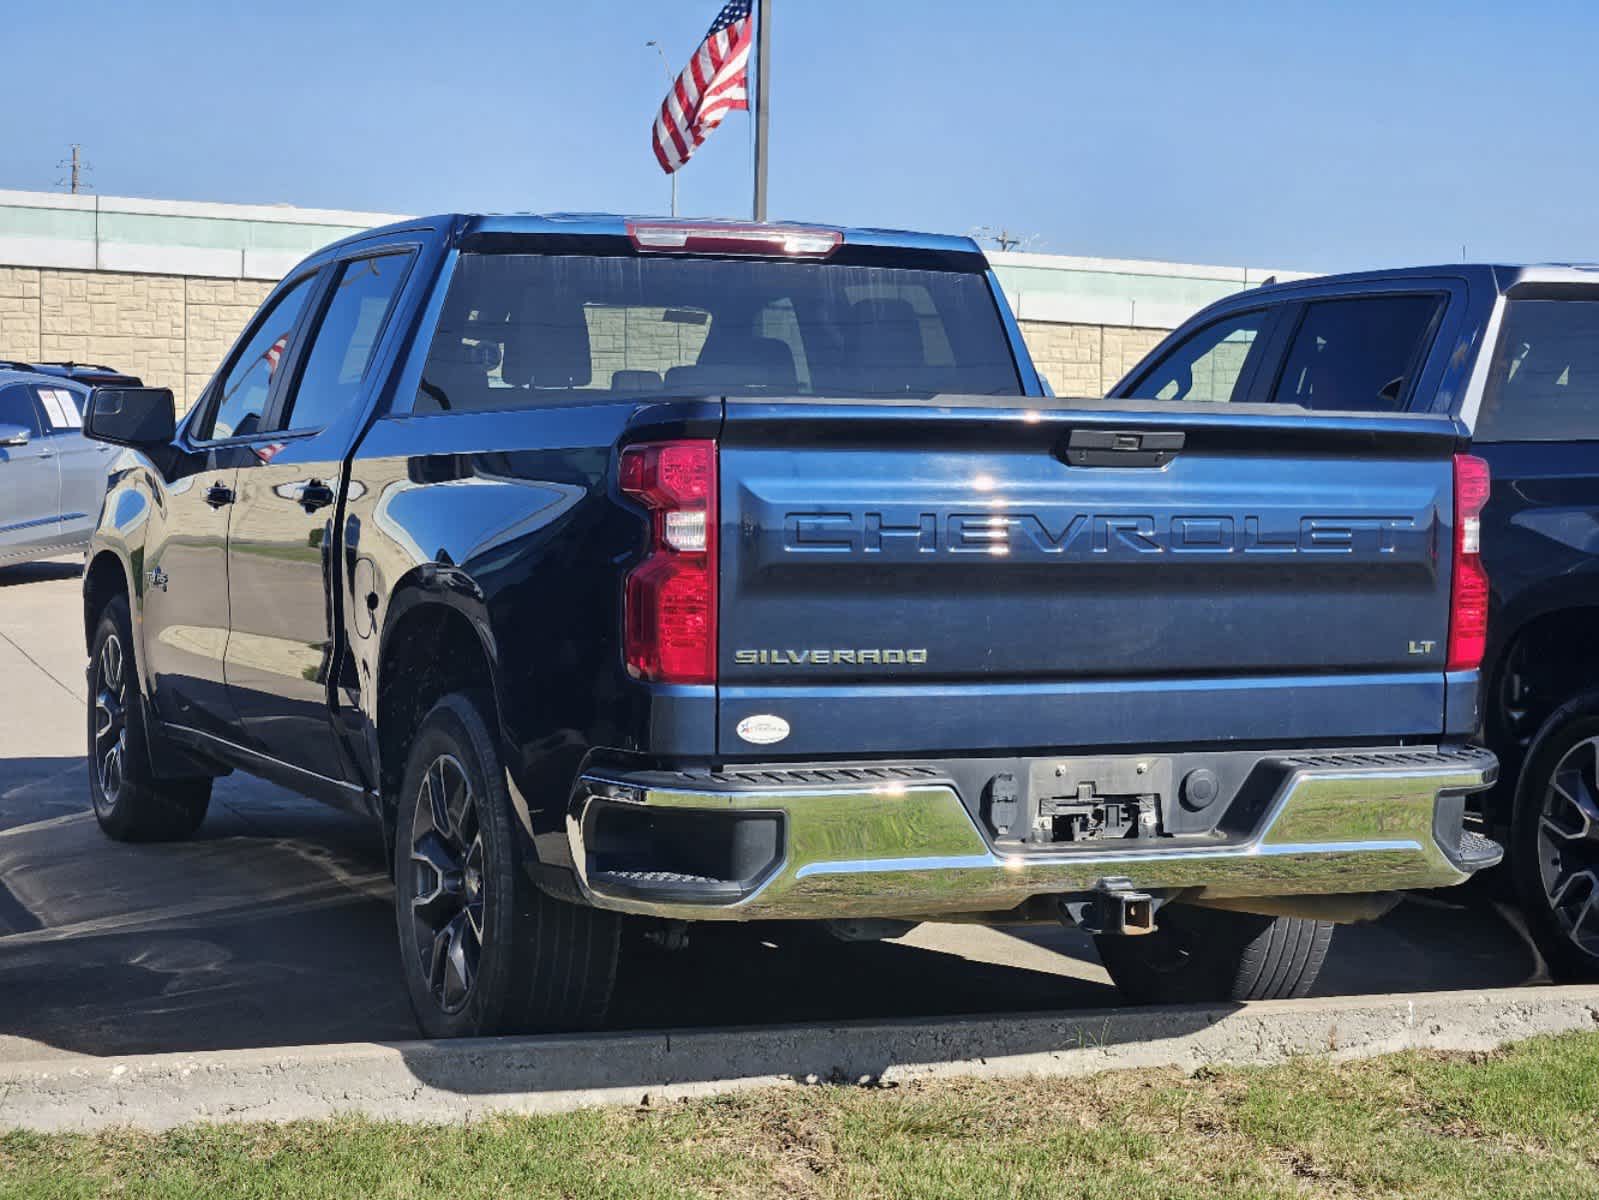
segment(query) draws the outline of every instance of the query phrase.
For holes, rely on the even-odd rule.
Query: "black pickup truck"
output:
[[[892,936],[917,920],[1072,921],[1095,933],[1116,982],[1134,999],[1302,995],[1320,967],[1334,923],[1378,913],[1403,889],[1452,885],[1499,858],[1498,846],[1464,831],[1465,799],[1493,781],[1494,756],[1464,744],[1477,722],[1481,614],[1472,542],[1482,478],[1449,414],[1296,411],[1171,400],[1066,402],[1047,396],[987,263],[970,240],[878,231],[568,216],[446,217],[378,229],[315,254],[276,288],[182,424],[163,390],[97,389],[85,427],[119,446],[85,578],[91,792],[101,825],[114,838],[182,837],[202,821],[215,775],[240,768],[370,816],[391,852],[404,974],[422,1028],[435,1036],[594,1023],[614,987],[624,928],[715,920],[823,920],[844,937]]]
[[[1492,477],[1492,491],[1480,519],[1481,570],[1471,583],[1475,605],[1490,617],[1481,647],[1486,685],[1480,735],[1504,766],[1499,783],[1473,802],[1474,825],[1506,843],[1511,876],[1535,940],[1556,976],[1599,978],[1599,514],[1599,268],[1568,266],[1455,265],[1319,278],[1242,293],[1204,310],[1168,338],[1109,393],[1121,400],[1158,397],[1393,413],[1426,413],[1457,418]]]

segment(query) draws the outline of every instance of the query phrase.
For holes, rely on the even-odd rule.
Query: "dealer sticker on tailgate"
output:
[[[761,745],[770,745],[780,742],[790,735],[790,725],[784,718],[771,714],[755,714],[742,719],[736,727],[736,732],[741,739],[752,744]]]

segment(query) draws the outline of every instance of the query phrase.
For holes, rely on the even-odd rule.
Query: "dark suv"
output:
[[[1482,737],[1502,763],[1499,784],[1476,800],[1486,830],[1502,836],[1529,927],[1556,975],[1599,975],[1599,502],[1599,268],[1462,265],[1313,279],[1241,293],[1205,310],[1167,338],[1110,393],[1113,398],[1271,404],[1284,410],[1286,438],[1295,419],[1325,409],[1446,414],[1458,421],[1462,447],[1487,464],[1492,489],[1477,530],[1485,577],[1475,581],[1477,611],[1486,611]]]

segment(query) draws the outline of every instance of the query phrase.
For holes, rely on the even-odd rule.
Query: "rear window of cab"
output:
[[[971,272],[832,263],[701,258],[463,253],[458,263],[432,340],[413,411],[419,414],[514,408],[593,399],[604,393],[875,398],[946,394],[1022,395],[1022,386],[1004,325],[985,275]]]

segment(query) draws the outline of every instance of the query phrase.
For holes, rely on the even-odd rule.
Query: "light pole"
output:
[[[670,66],[658,41],[652,39],[647,41],[646,45],[655,49],[661,60],[669,91],[675,86],[675,81],[671,71]],[[678,215],[678,199],[677,172],[673,171],[670,175],[671,187],[671,216],[675,219]]]

